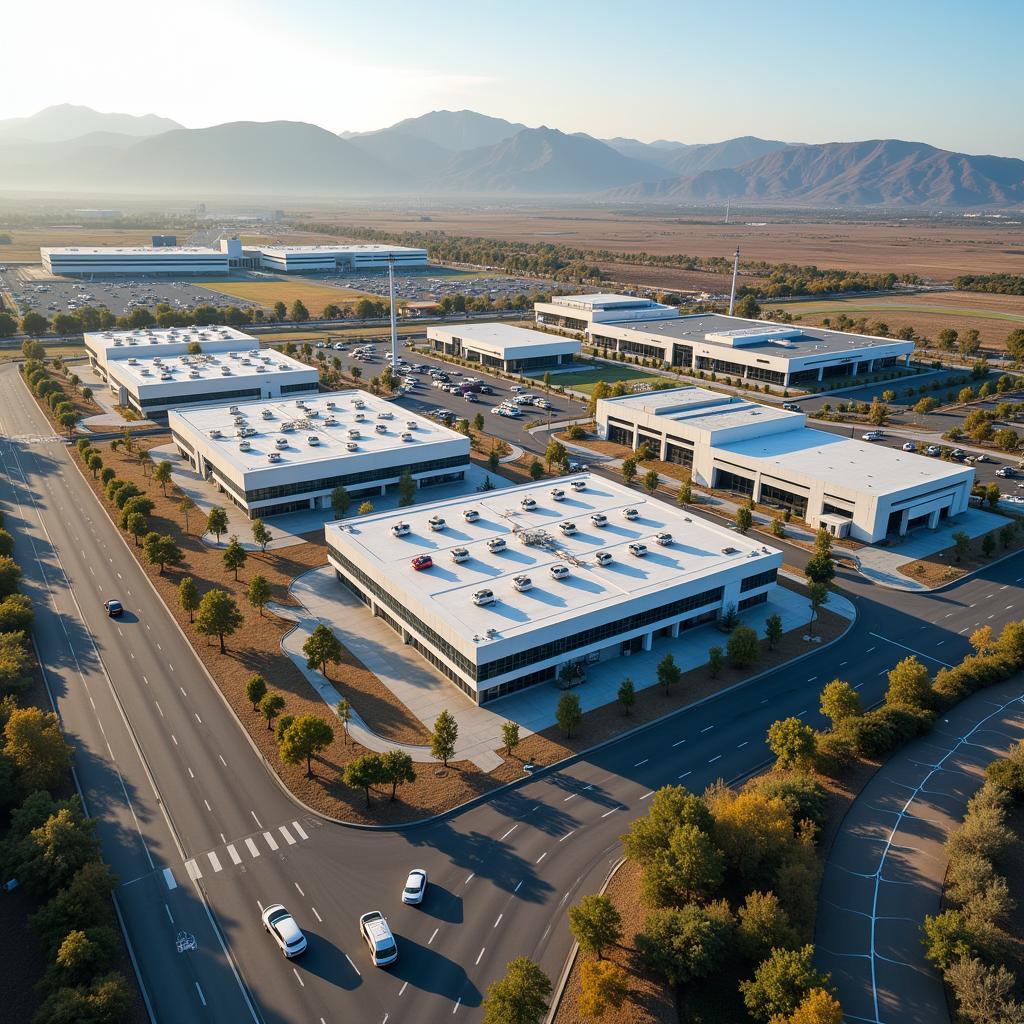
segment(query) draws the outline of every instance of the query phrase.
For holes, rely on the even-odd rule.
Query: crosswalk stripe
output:
[[[292,826],[301,839],[304,840],[308,839],[308,835],[297,821],[292,821]]]
[[[194,881],[203,878],[202,872],[194,859],[191,859],[185,862],[185,866],[190,879]]]
[[[231,858],[232,862],[236,865],[241,862],[241,858],[233,844],[229,844],[226,848]]]
[[[210,851],[207,855],[215,873],[222,871],[222,866],[215,852]]]
[[[253,840],[250,838],[246,838],[245,843],[252,857],[257,858],[260,856],[260,852]]]
[[[278,844],[270,832],[264,832],[263,837],[272,851],[276,851],[278,848]]]
[[[296,841],[288,830],[286,826],[280,826],[278,830],[282,835],[289,845],[294,845]]]

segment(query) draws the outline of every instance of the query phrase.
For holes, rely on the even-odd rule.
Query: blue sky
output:
[[[1024,0],[812,2],[808,0],[614,3],[609,0],[452,0],[369,4],[364,0],[179,0],[174,5],[123,0],[54,0],[45,4],[14,3],[5,14],[5,34],[23,42],[4,50],[5,79],[25,86],[0,93],[0,117],[26,115],[50,103],[75,102],[106,110],[161,113],[193,127],[233,120],[305,119],[335,131],[372,129],[437,108],[468,108],[526,123],[609,136],[705,142],[746,134],[808,143],[896,136],[963,151],[1024,157],[1024,92],[1020,48],[1024,33]]]

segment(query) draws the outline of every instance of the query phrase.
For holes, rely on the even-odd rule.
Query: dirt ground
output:
[[[898,570],[901,574],[930,587],[952,582],[971,572],[981,568],[996,559],[1024,548],[1024,531],[1018,529],[1009,547],[1004,547],[1000,541],[998,529],[990,531],[997,544],[991,557],[986,557],[982,552],[982,537],[971,540],[968,550],[958,562],[954,546],[948,547],[926,558],[913,561],[900,566]]]

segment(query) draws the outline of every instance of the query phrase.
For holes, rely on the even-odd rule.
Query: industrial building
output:
[[[143,356],[173,356],[187,353],[190,346],[198,344],[203,352],[211,353],[260,348],[258,339],[237,329],[221,325],[212,325],[203,327],[195,326],[175,328],[141,328],[130,330],[87,332],[83,336],[91,367],[106,381],[108,361]]]
[[[679,311],[677,307],[656,302],[648,298],[607,293],[553,297],[550,302],[534,303],[535,322],[548,326],[585,333],[597,324],[668,319],[678,318]]]
[[[661,361],[670,366],[780,386],[822,385],[839,386],[842,378],[872,374],[900,363],[909,364],[914,342],[859,335],[807,326],[779,324],[709,313],[702,313],[667,319],[649,319],[626,323],[594,323],[588,330],[588,342],[611,357],[616,353]]]
[[[262,269],[289,273],[334,272],[339,271],[348,272],[387,269],[392,260],[396,271],[427,267],[427,249],[379,244],[340,244],[310,246],[286,245],[259,247]]]
[[[285,400],[245,402],[202,408],[174,408],[168,418],[175,445],[196,471],[219,486],[233,503],[254,518],[300,511],[329,508],[331,492],[343,486],[353,500],[383,495],[408,469],[419,488],[464,479],[469,463],[469,438],[363,391],[353,390]]]
[[[213,248],[155,245],[148,247],[45,247],[40,249],[42,268],[50,274],[71,276],[92,275],[121,275],[166,274],[182,276],[193,275],[226,275],[230,269],[227,255]]]
[[[561,675],[585,679],[586,664],[650,649],[656,636],[678,637],[680,632],[714,620],[727,606],[742,610],[765,601],[775,584],[783,553],[604,478],[584,474],[475,494],[325,525],[329,560],[341,582],[479,705]]]
[[[823,526],[833,534],[872,543],[922,525],[934,529],[939,523],[968,509],[974,469],[806,427],[805,415],[691,386],[600,400],[596,411],[597,431],[601,438],[635,449],[646,443],[656,459],[690,468],[695,483],[736,494],[789,511],[813,527]]]
[[[543,332],[501,323],[467,323],[452,327],[429,327],[426,334],[432,350],[440,354],[457,357],[480,363],[483,367],[511,372],[554,367],[570,362],[580,354],[580,342],[575,339],[559,338]]]

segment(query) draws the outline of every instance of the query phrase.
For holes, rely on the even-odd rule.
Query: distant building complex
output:
[[[260,247],[261,266],[265,269],[289,273],[297,272],[353,271],[386,269],[393,258],[396,270],[427,267],[427,249],[379,244],[340,244],[334,245],[300,246],[278,246]]]
[[[79,276],[87,275],[166,274],[182,276],[195,275],[228,274],[229,266],[227,255],[211,248],[155,245],[147,247],[47,247],[40,250],[43,269],[54,275]]]
[[[485,368],[517,373],[540,368],[553,367],[570,362],[580,354],[579,340],[561,338],[542,332],[500,323],[485,323],[467,322],[457,326],[429,327],[427,331],[428,341],[434,352],[477,362]]]
[[[535,319],[539,324],[584,333],[597,324],[627,322],[637,320],[673,319],[680,315],[677,307],[659,303],[647,298],[625,295],[601,293],[571,296],[555,296],[548,302],[534,303]]]
[[[806,427],[806,415],[754,403],[695,387],[673,389],[600,400],[597,404],[597,427],[600,437],[635,449],[646,442],[655,458],[689,468],[697,484],[736,493],[762,503],[790,510],[813,527],[823,526],[833,533],[871,543],[918,526],[936,527],[940,522],[967,509],[975,473],[971,469]]]

